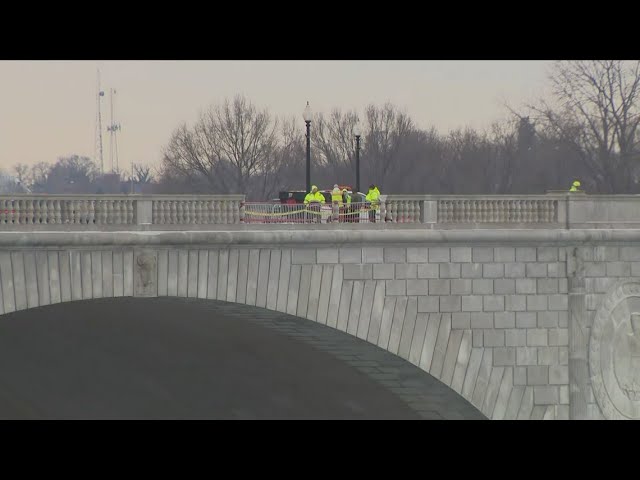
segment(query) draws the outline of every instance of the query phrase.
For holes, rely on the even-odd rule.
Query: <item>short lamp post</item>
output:
[[[360,147],[361,129],[359,121],[358,121],[353,128],[353,132],[355,136],[356,140],[356,192],[360,192]]]
[[[312,111],[308,101],[306,107],[304,110],[303,115],[306,125],[306,189],[307,193],[311,191],[311,181],[310,166],[311,162],[310,151],[310,126],[312,118]]]

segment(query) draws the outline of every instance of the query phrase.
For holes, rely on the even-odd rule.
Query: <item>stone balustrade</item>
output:
[[[0,225],[92,225],[134,225],[136,217],[135,200],[129,198],[109,196],[91,197],[78,196],[70,197],[48,196],[44,195],[34,196],[27,196],[18,195],[9,197],[5,196],[0,197]]]
[[[536,228],[640,228],[640,195],[587,195],[583,193],[554,192],[544,195],[471,195],[467,196],[447,195],[389,195],[383,198],[382,208],[386,222],[414,224],[423,224],[429,228],[499,228],[503,227]]]
[[[24,195],[0,196],[0,229],[44,226],[48,228],[81,226],[82,228],[107,227],[150,225],[208,225],[241,223],[243,195],[218,195],[214,196],[178,195],[156,195],[150,196],[128,195]]]
[[[346,228],[396,228],[396,224],[406,224],[408,228],[446,229],[519,228],[560,228],[564,229],[589,228],[640,228],[640,195],[595,195],[559,193],[552,193],[545,195],[477,195],[465,196],[443,195],[382,195],[378,219],[385,219],[375,224],[348,224]],[[30,195],[18,194],[0,196],[0,230],[23,229],[134,229],[183,229],[188,225],[190,229],[212,228],[217,225],[240,224],[244,222],[244,195]],[[334,223],[320,226],[302,225],[288,225],[283,228],[336,228],[343,223]]]
[[[551,199],[548,195],[528,196],[435,196],[405,195],[390,195],[385,198],[386,220],[395,223],[419,223],[449,225],[466,224],[558,224],[560,216],[559,212],[565,196],[556,196]]]
[[[197,196],[181,198],[170,197],[162,198],[152,198],[152,224],[161,225],[189,224],[193,225],[222,224],[236,224],[241,222],[241,207],[245,196],[227,196],[205,197]]]
[[[558,218],[558,200],[534,199],[508,199],[462,199],[438,200],[438,223],[556,223]]]

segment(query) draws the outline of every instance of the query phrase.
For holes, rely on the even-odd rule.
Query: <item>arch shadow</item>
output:
[[[158,418],[269,419],[301,418],[316,419],[478,419],[485,418],[477,409],[449,387],[405,360],[363,340],[312,321],[258,307],[220,301],[178,297],[133,298],[120,297],[76,301],[44,306],[0,316],[0,418]]]

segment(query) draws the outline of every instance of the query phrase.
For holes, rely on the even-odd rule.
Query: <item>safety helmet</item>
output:
[[[345,188],[343,188],[342,191],[343,193],[347,193],[349,191]]]
[[[318,190],[318,187],[314,185],[313,185],[311,189],[312,193],[313,192]]]
[[[332,188],[337,189],[339,188],[338,184],[334,184],[334,187]]]
[[[576,180],[573,182],[573,186],[577,187],[581,186],[581,185],[580,181]]]

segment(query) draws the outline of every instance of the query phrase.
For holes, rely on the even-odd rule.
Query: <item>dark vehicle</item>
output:
[[[300,204],[304,203],[304,199],[308,192],[302,191],[279,191],[279,197],[280,203],[285,204]]]

